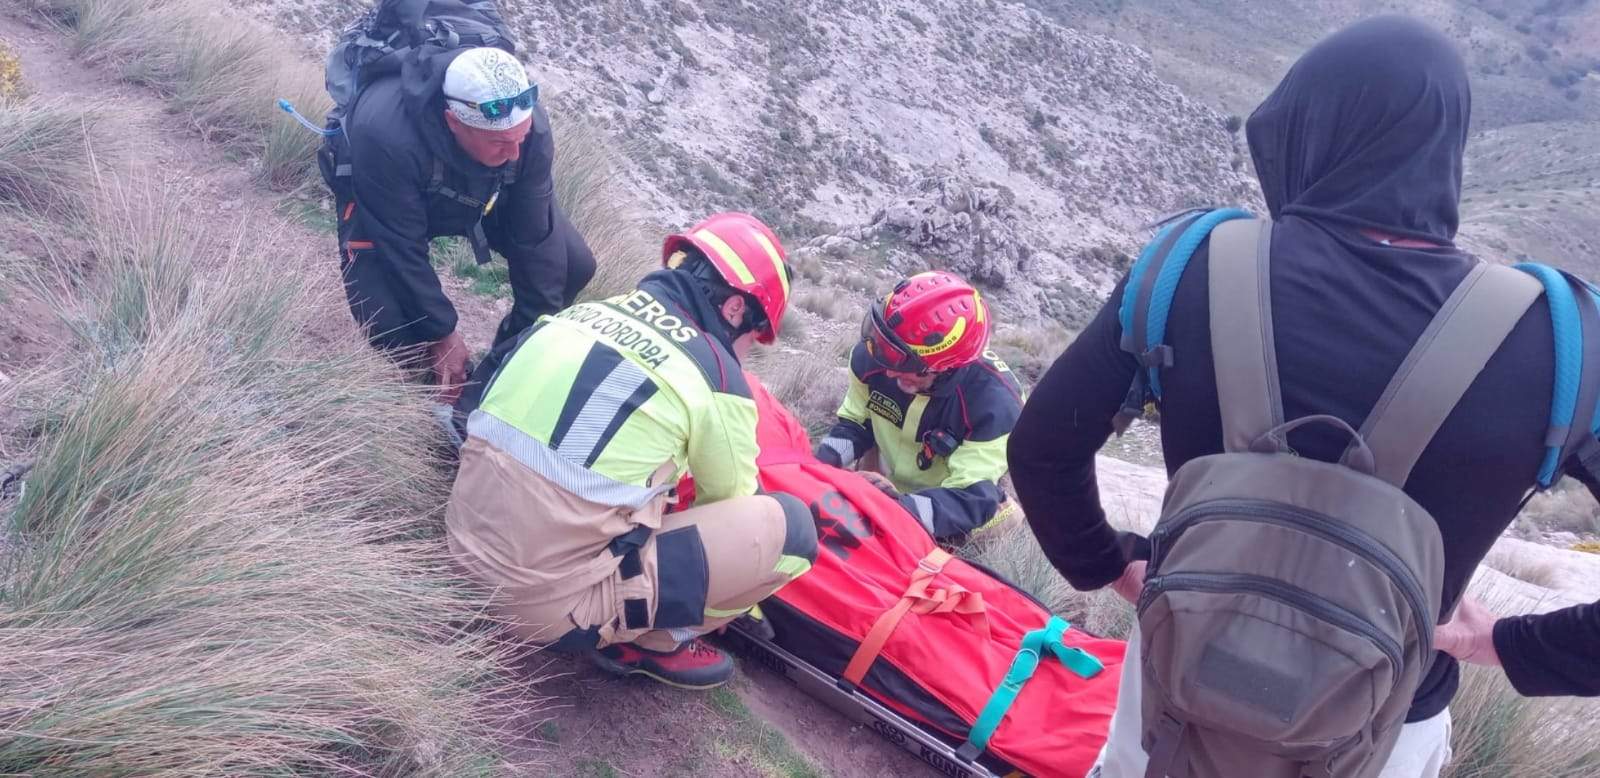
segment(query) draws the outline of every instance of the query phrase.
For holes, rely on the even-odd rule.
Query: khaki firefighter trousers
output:
[[[808,508],[788,494],[738,497],[666,515],[669,498],[662,493],[636,510],[586,501],[480,440],[471,439],[462,451],[462,464],[446,515],[450,550],[471,577],[494,591],[493,610],[520,639],[569,651],[629,642],[650,650],[669,651],[692,638],[724,626],[809,569],[816,556],[816,530]]]

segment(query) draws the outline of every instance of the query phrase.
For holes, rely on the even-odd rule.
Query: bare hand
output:
[[[438,387],[438,401],[445,404],[454,405],[467,379],[466,367],[468,356],[467,348],[459,332],[453,332],[440,340],[431,344],[428,349],[436,386]]]
[[[1137,605],[1143,588],[1147,565],[1146,561],[1138,560],[1129,563],[1122,574],[1114,581],[1110,585],[1117,594],[1130,603]]]
[[[1463,662],[1491,666],[1500,666],[1501,662],[1494,644],[1493,629],[1498,618],[1473,597],[1464,594],[1451,621],[1435,628],[1434,645],[1436,649],[1444,652]]]

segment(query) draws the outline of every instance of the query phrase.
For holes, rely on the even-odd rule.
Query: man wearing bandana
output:
[[[367,84],[343,122],[343,130],[318,155],[323,175],[335,196],[342,275],[351,312],[374,346],[418,361],[431,372],[444,404],[453,403],[468,375],[468,348],[456,328],[457,316],[429,260],[431,238],[464,235],[480,262],[488,261],[491,249],[507,259],[514,304],[499,325],[494,344],[503,344],[538,318],[570,305],[595,272],[594,255],[557,205],[552,176],[554,146],[548,119],[520,61],[494,46],[444,50],[430,44],[408,52],[397,74]]]

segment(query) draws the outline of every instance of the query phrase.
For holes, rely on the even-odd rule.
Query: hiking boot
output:
[[[628,643],[610,645],[593,653],[596,664],[603,669],[618,675],[641,674],[668,685],[689,689],[710,689],[721,685],[731,678],[734,668],[733,660],[720,650],[697,638],[679,646],[673,652],[656,652]]]

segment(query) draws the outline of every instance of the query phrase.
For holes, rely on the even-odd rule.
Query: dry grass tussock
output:
[[[1459,691],[1451,706],[1453,759],[1442,773],[1443,778],[1500,778],[1504,776],[1536,776],[1540,778],[1578,778],[1600,774],[1600,750],[1590,730],[1600,708],[1594,701],[1571,698],[1528,698],[1518,695],[1499,668],[1485,668],[1465,666]]]
[[[643,213],[622,177],[621,155],[602,130],[585,120],[577,110],[560,111],[558,104],[549,108],[556,142],[556,156],[553,174],[557,202],[594,252],[597,263],[597,273],[582,295],[585,300],[600,299],[628,291],[645,274],[660,266],[660,237],[652,237],[646,228]]]
[[[1600,508],[1591,494],[1573,479],[1566,479],[1552,489],[1535,495],[1528,503],[1519,517],[1519,526],[1524,528],[1530,539],[1537,540],[1537,531],[1563,531],[1584,534],[1600,534]]]
[[[9,541],[0,550],[0,767],[5,774],[268,774],[469,775],[501,772],[504,737],[494,728],[512,699],[530,702],[489,638],[460,630],[482,607],[470,589],[450,575],[436,523],[446,481],[427,453],[435,433],[423,398],[355,337],[318,337],[314,323],[341,304],[329,273],[310,271],[311,260],[272,254],[262,230],[242,226],[232,238],[203,235],[189,223],[177,192],[113,189],[88,223],[97,266],[87,278],[60,264],[30,279],[70,328],[74,342],[55,372],[0,385],[0,404],[29,408],[37,435],[29,445],[36,464],[19,499],[5,505]]]
[[[1034,386],[1059,356],[1075,340],[1076,334],[1053,322],[1047,320],[1026,328],[1006,325],[1003,320],[992,339],[990,348],[1018,375],[1026,388]]]
[[[288,119],[275,105],[278,98],[287,98],[315,122],[332,104],[325,93],[320,68],[287,54],[281,34],[260,23],[227,13],[222,4],[199,0],[26,0],[42,13],[71,30],[75,53],[87,63],[111,67],[128,80],[158,90],[204,135],[252,158],[259,178],[278,189],[293,190],[314,181],[314,151],[320,139]]]
[[[319,121],[331,105],[320,66],[286,53],[281,33],[206,0],[27,0],[39,11],[72,31],[74,51],[89,64],[112,67],[127,80],[156,89],[206,137],[250,157],[260,179],[278,190],[321,193],[321,184],[315,168],[315,151],[321,138],[301,127],[276,107],[278,98],[287,98],[312,121]],[[643,217],[621,179],[619,153],[602,131],[581,118],[581,112],[551,107],[558,145],[555,176],[557,200],[594,251],[601,267],[586,294],[601,297],[623,291],[657,262],[657,245],[641,223]]]
[[[1083,592],[1073,589],[1046,558],[1036,539],[1024,520],[993,532],[981,533],[959,551],[959,555],[983,566],[1035,597],[1048,609],[1093,634],[1114,638],[1125,638],[1131,631],[1135,620],[1133,607],[1107,588],[1090,592]]]
[[[35,216],[68,217],[78,214],[83,204],[83,195],[91,186],[94,173],[94,150],[103,148],[109,141],[104,130],[104,114],[60,100],[0,97],[0,203],[16,206]]]
[[[834,422],[836,412],[848,387],[848,371],[846,367],[850,347],[855,343],[854,338],[841,337],[814,352],[797,350],[780,346],[755,348],[745,366],[757,375],[773,396],[789,408],[807,428],[813,439],[820,438]]]

